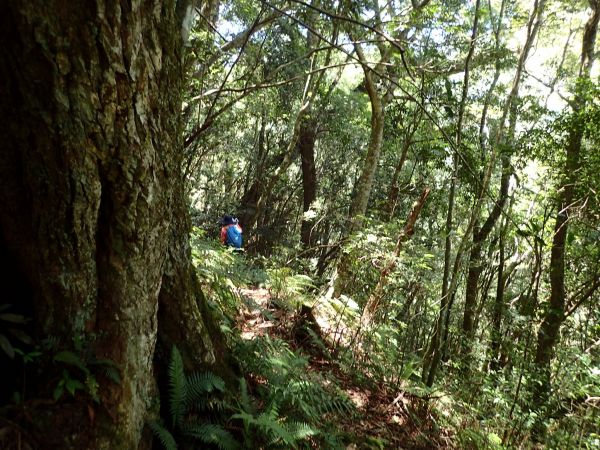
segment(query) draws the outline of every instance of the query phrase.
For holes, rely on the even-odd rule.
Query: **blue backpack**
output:
[[[238,249],[242,247],[242,233],[239,228],[235,225],[229,225],[226,231],[227,235],[226,244],[233,247],[238,248]]]

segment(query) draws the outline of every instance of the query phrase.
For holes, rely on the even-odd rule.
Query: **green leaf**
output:
[[[54,401],[58,401],[64,392],[64,388],[63,386],[64,384],[61,379],[61,382],[57,385],[55,389],[54,388],[53,397]]]
[[[215,389],[222,392],[225,390],[225,383],[221,378],[209,372],[203,373],[194,373],[187,378],[186,385],[186,402],[192,402],[201,398],[206,394],[214,391]]]
[[[220,425],[210,424],[190,424],[183,429],[184,433],[188,436],[195,438],[206,444],[213,444],[223,450],[230,450],[239,448],[238,444],[230,433],[224,429]]]
[[[16,314],[10,313],[4,313],[0,314],[0,320],[7,322],[22,324],[24,324],[28,321],[24,316]]]
[[[499,446],[502,444],[502,440],[497,434],[492,432],[493,433],[488,433],[487,437],[490,443],[494,446]]]
[[[74,353],[70,351],[61,351],[55,355],[54,360],[56,362],[62,362],[69,365],[76,367],[80,369],[88,375],[89,371],[80,357]]]
[[[315,430],[308,424],[304,422],[293,422],[288,424],[289,431],[295,440],[301,440],[319,433]]]
[[[117,368],[108,366],[104,368],[104,372],[105,376],[116,384],[120,385],[121,383],[121,378],[120,373]]]
[[[151,430],[166,450],[177,450],[177,445],[175,440],[172,434],[160,423],[156,421],[151,422],[147,424]]]
[[[14,348],[13,347],[9,341],[4,335],[0,334],[0,347],[11,359],[14,358],[15,352]]]
[[[81,382],[78,380],[70,379],[70,378],[65,381],[65,386],[68,392],[72,395],[74,395],[77,390],[83,390],[85,389],[85,385]]]
[[[186,383],[182,358],[180,353],[175,345],[172,347],[171,358],[168,371],[169,385],[169,394],[171,415],[173,426],[178,426],[182,423],[185,412],[185,405]]]
[[[27,334],[21,330],[12,328],[11,327],[8,331],[14,336],[22,342],[28,345],[33,345],[33,341],[31,337]]]

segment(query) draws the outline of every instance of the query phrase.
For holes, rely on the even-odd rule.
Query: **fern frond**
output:
[[[189,403],[201,399],[208,393],[212,393],[215,389],[221,392],[225,391],[225,384],[222,378],[210,372],[203,373],[194,373],[187,377],[185,399]]]
[[[147,423],[153,433],[161,443],[165,450],[177,450],[177,445],[174,438],[170,432],[159,422],[155,421]]]
[[[314,435],[318,434],[318,431],[314,429],[308,424],[304,422],[290,422],[286,424],[289,432],[291,434],[295,441],[298,441]]]
[[[110,366],[106,366],[103,371],[105,376],[116,384],[121,384],[121,377],[119,371],[115,368]]]
[[[243,421],[245,425],[254,423],[255,421],[255,417],[250,414],[246,412],[241,412],[235,414],[231,416],[231,419],[239,419]]]
[[[280,423],[278,410],[276,406],[272,405],[269,409],[258,416],[253,422],[271,438],[271,443],[274,444],[281,441],[288,445],[293,446],[295,442],[294,436],[290,433],[284,424]]]
[[[169,393],[170,409],[173,426],[177,426],[182,423],[185,412],[186,379],[185,377],[183,363],[181,355],[176,346],[172,346],[171,358],[168,370],[169,386]]]
[[[206,423],[207,424],[193,424],[187,425],[184,429],[184,435],[195,438],[206,444],[213,444],[223,450],[232,450],[240,447],[231,434],[219,425]]]
[[[240,403],[243,411],[247,413],[252,413],[253,409],[249,398],[247,386],[246,382],[244,378],[240,378],[239,382],[240,384]]]
[[[198,411],[223,412],[231,406],[226,400],[211,398],[207,399],[202,399],[194,404],[195,409]]]

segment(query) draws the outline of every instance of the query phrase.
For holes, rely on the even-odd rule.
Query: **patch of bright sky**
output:
[[[532,76],[527,79],[526,88],[537,90],[539,94],[548,98],[547,105],[548,109],[555,112],[563,110],[567,105],[559,93],[568,98],[572,94],[568,91],[569,85],[563,80],[559,79],[552,94],[544,84],[550,85],[556,75],[556,71],[571,29],[580,30],[574,35],[570,37],[569,51],[578,57],[581,46],[581,31],[589,15],[589,10],[576,13],[564,10],[560,5],[552,5],[545,15],[545,20],[540,30],[540,34],[535,45],[531,50],[526,66]],[[516,50],[521,48],[526,36],[526,26],[522,28],[512,35],[509,45]],[[529,1],[521,1],[524,10],[531,6]],[[538,78],[541,82],[536,80],[532,77]],[[523,94],[529,94],[526,90]]]
[[[340,88],[347,92],[354,89],[362,82],[363,78],[363,71],[361,67],[356,64],[352,64],[345,66],[342,72],[339,83]]]

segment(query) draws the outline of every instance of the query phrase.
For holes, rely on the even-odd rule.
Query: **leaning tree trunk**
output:
[[[512,173],[510,166],[510,155],[503,155],[502,160],[502,172],[500,190],[498,198],[492,210],[481,228],[474,228],[473,235],[472,245],[469,257],[469,264],[465,294],[465,302],[462,329],[463,333],[462,354],[470,355],[475,334],[475,315],[477,307],[477,299],[479,292],[479,279],[484,266],[481,257],[482,248],[487,238],[490,234],[502,212],[508,198],[509,184]],[[512,134],[511,134],[507,142],[512,142]]]
[[[97,0],[82,7],[78,2],[35,1],[3,2],[0,8],[0,38],[4,54],[0,66],[0,83],[4,97],[0,107],[0,129],[5,144],[0,155],[0,232],[33,293],[32,304],[37,337],[50,336],[59,341],[62,348],[83,353],[81,357],[110,359],[120,371],[121,384],[113,383],[98,374],[100,404],[95,406],[81,395],[39,411],[39,421],[48,433],[46,448],[137,449],[149,404],[156,393],[152,364],[159,329],[166,343],[182,343],[188,365],[215,361],[192,268],[187,240],[188,223],[180,167],[181,160],[180,123],[182,68],[182,17],[192,9],[174,1],[117,2],[109,0]]]
[[[371,106],[371,129],[367,151],[361,173],[355,185],[355,194],[350,206],[348,227],[344,234],[347,237],[361,229],[363,225],[363,217],[366,213],[377,170],[383,140],[385,104],[386,97],[379,93],[373,77],[372,69],[367,65],[365,56],[359,43],[354,45],[365,76],[365,83]],[[350,268],[351,264],[350,257],[347,253],[342,253],[336,268],[336,273],[330,293],[336,298],[346,291],[350,283]],[[381,60],[384,61],[384,55]]]
[[[366,213],[369,199],[372,190],[382,145],[383,139],[385,103],[378,92],[371,70],[367,65],[365,57],[359,44],[356,44],[356,49],[360,59],[365,77],[365,83],[371,106],[371,129],[367,151],[360,176],[356,183],[355,190],[355,196],[350,207],[349,217],[350,221],[349,234],[359,230],[362,224],[360,217]]]

